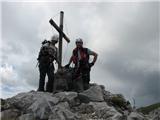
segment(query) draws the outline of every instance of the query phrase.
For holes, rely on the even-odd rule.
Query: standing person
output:
[[[54,68],[55,70],[53,62],[55,59],[58,63],[57,57],[58,59],[57,54],[57,47],[55,45],[58,41],[58,36],[54,35],[51,39],[51,41],[44,40],[42,43],[42,46],[40,50],[39,55],[37,59],[39,63],[39,70],[40,74],[39,85],[38,91],[45,91],[45,77],[47,73],[48,77],[48,81],[46,86],[46,90],[47,92],[51,92],[53,91],[54,77]]]
[[[72,62],[75,64],[74,71],[75,69],[75,75],[73,77],[73,81],[75,81],[75,83],[79,82],[79,79],[76,79],[80,76],[82,77],[82,81],[80,86],[78,86],[80,90],[81,91],[85,90],[89,88],[90,76],[90,72],[91,68],[95,63],[97,59],[98,54],[96,52],[89,50],[91,49],[85,48],[83,46],[83,40],[81,38],[77,38],[75,44],[76,42],[76,48],[73,50],[72,55],[69,62],[65,67],[69,67]],[[89,62],[89,59],[90,55],[94,56],[93,60],[90,64]]]

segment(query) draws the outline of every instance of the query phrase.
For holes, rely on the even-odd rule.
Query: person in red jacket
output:
[[[77,78],[81,76],[82,78],[82,85],[79,89],[81,90],[79,91],[85,90],[89,88],[90,76],[90,72],[91,68],[95,63],[97,59],[98,54],[95,52],[87,48],[84,48],[83,45],[83,40],[81,38],[77,38],[75,44],[76,42],[76,48],[73,50],[72,55],[69,62],[65,67],[69,67],[72,62],[73,62],[75,66],[74,67],[74,72],[75,74],[73,76],[73,81],[78,82],[79,82]],[[93,60],[90,64],[89,62],[89,59],[90,55],[94,56]]]

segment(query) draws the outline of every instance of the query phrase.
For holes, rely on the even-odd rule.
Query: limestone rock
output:
[[[122,118],[122,114],[121,114],[117,111],[116,110],[114,107],[111,107],[106,104],[106,102],[90,102],[89,105],[93,106],[95,113],[96,116],[98,116],[98,118],[105,119],[109,119],[110,118],[112,120],[112,119],[115,120],[120,120]]]
[[[104,101],[102,90],[100,86],[96,85],[89,88],[89,89],[84,91],[80,93],[79,92],[79,96],[80,100],[82,96],[82,99],[86,99],[87,100],[88,99],[90,101],[99,102]]]
[[[36,120],[33,114],[25,114],[21,115],[18,119],[19,120]]]
[[[42,92],[32,91],[24,93],[21,93],[11,98],[2,101],[1,106],[4,106],[1,112],[1,119],[4,120],[102,120],[156,120],[160,119],[156,116],[160,114],[157,112],[152,113],[151,117],[149,118],[140,113],[136,112],[132,112],[128,109],[125,98],[121,95],[113,94],[105,90],[103,86],[92,84],[90,88],[80,93],[68,91],[59,92],[54,94],[52,93]]]
[[[49,116],[49,120],[77,120],[81,118],[77,115],[77,114],[70,111],[69,105],[67,102],[63,102],[59,104],[53,107],[55,108],[52,110],[52,114]]]
[[[56,93],[54,96],[58,98],[59,98],[60,101],[71,101],[77,97],[77,93],[75,92],[58,92],[60,93]]]
[[[78,95],[77,92],[59,92],[60,93],[56,93],[54,96],[60,99],[58,100],[62,102],[68,101],[67,102],[69,103],[70,107],[74,106],[78,104],[79,104],[78,97],[77,99]]]
[[[143,117],[145,116],[141,114],[136,112],[131,112],[129,116],[128,115],[127,120],[148,120],[150,119]]]
[[[45,95],[40,97],[38,100],[34,101],[34,103],[26,110],[29,111],[33,112],[35,117],[41,119],[48,119],[49,114],[50,115],[54,105],[58,103],[59,101],[59,99],[55,97],[49,96],[47,95],[49,94],[45,94]]]
[[[9,110],[5,110],[1,112],[1,120],[16,120],[16,118],[20,115],[20,111],[16,109],[7,109]]]
[[[149,113],[149,117],[153,119],[151,120],[160,120],[160,108],[158,108],[154,110]]]

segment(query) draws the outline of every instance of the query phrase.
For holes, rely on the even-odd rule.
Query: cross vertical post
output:
[[[63,19],[64,13],[62,10],[60,13],[60,23],[59,27],[62,32],[59,32],[59,60],[58,69],[61,68],[62,64],[62,49],[63,41],[62,43],[63,35]]]
[[[64,13],[62,10],[60,13],[60,25],[58,26],[51,17],[50,21],[49,19],[49,23],[56,29],[59,34],[59,39],[58,54],[59,54],[58,57],[58,68],[59,70],[62,66],[62,49],[63,43],[62,45],[63,42],[62,41],[63,37],[69,44],[70,40],[63,31],[63,19]]]

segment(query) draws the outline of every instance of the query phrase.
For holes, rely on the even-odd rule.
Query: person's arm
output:
[[[96,52],[92,51],[89,49],[88,50],[88,54],[94,56],[93,60],[90,64],[92,65],[90,66],[93,66],[97,60],[98,56],[98,54]]]
[[[94,63],[94,65],[97,60],[98,54],[95,52],[94,51],[92,55],[94,56],[92,63]]]

